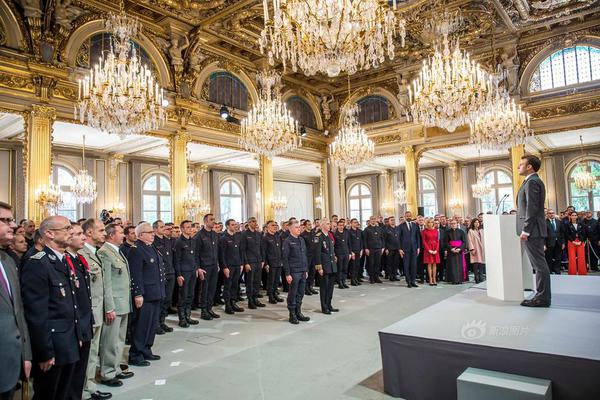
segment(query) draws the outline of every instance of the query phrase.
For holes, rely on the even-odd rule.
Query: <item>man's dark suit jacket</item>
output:
[[[521,235],[522,232],[528,233],[530,238],[547,238],[547,230],[544,211],[545,191],[545,186],[543,182],[539,177],[537,173],[534,173],[525,180],[518,193],[517,202],[518,202],[517,215],[517,235]]]

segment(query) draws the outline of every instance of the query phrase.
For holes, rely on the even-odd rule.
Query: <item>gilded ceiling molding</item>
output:
[[[575,115],[588,112],[600,111],[600,98],[557,105],[544,108],[528,110],[532,120],[542,120],[564,116]]]
[[[27,50],[27,42],[23,30],[22,18],[17,18],[13,9],[6,1],[0,1],[0,23],[2,27],[2,38],[1,45],[18,50]]]
[[[101,19],[96,19],[85,23],[73,31],[67,41],[63,52],[65,61],[70,68],[77,68],[77,58],[80,48],[88,38],[96,34],[106,31],[105,26],[105,21]],[[171,77],[170,68],[161,49],[148,37],[142,31],[135,40],[147,53],[156,68],[158,84],[164,88],[173,87],[173,82]],[[95,60],[89,60],[94,64]]]
[[[23,76],[15,75],[4,72],[0,72],[0,86],[2,86],[13,89],[23,89],[28,92],[33,92],[34,88],[34,85],[31,78]]]

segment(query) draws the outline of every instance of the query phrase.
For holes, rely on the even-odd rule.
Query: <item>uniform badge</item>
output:
[[[66,296],[66,292],[64,287],[61,286],[60,289],[60,295],[61,297],[65,297]]]
[[[152,263],[154,263],[154,258],[151,258],[150,261]]]
[[[236,244],[233,246],[236,248],[239,246]]]
[[[195,252],[192,250],[190,250],[190,254],[193,254]]]
[[[78,290],[79,288],[79,280],[76,278],[74,280],[75,282],[75,286]]]
[[[55,261],[57,260],[56,256],[55,256],[52,254],[48,254],[48,258],[49,256],[50,260]]]
[[[166,255],[169,255],[169,252],[167,250]]]

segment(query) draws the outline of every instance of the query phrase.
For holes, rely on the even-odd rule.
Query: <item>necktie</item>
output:
[[[0,283],[4,291],[8,296],[12,301],[12,296],[9,288],[7,278],[5,278],[5,274],[3,274],[7,271],[5,269],[4,273],[0,273]],[[1,264],[0,263],[0,268],[4,268],[5,267]]]
[[[553,230],[554,231],[556,231],[555,221],[554,218],[551,222]]]
[[[407,223],[407,228],[409,232],[411,230],[410,225],[411,227],[411,223],[409,220]]]

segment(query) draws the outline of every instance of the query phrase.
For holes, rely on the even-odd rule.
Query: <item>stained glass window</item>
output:
[[[589,46],[577,46],[573,47],[565,48],[555,52],[540,63],[533,74],[530,83],[530,92],[536,92],[598,80],[600,80],[600,48]]]

